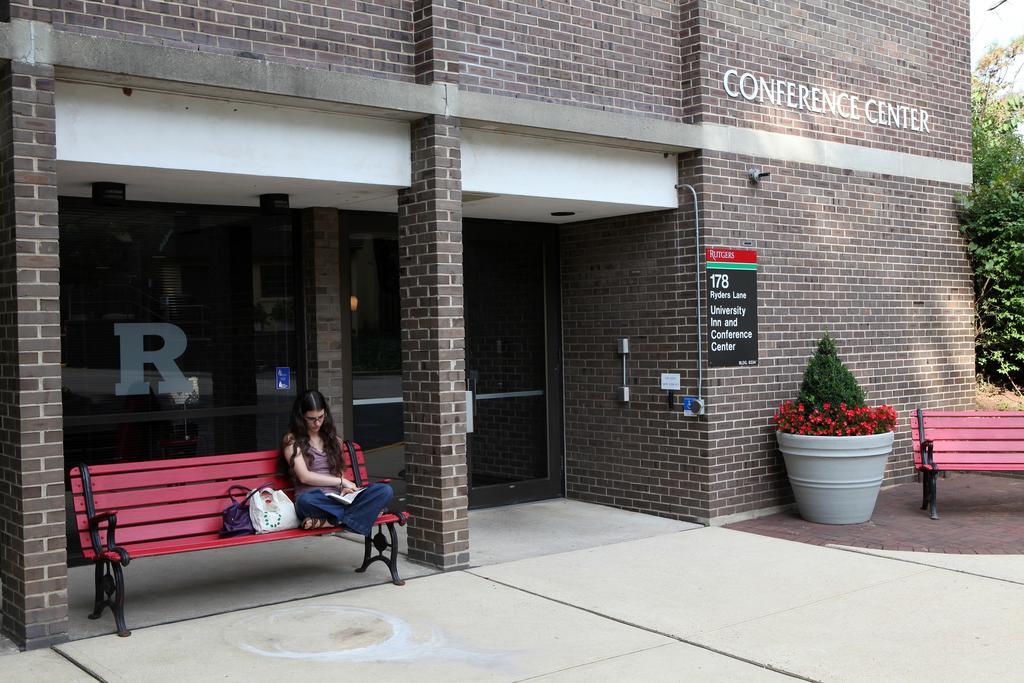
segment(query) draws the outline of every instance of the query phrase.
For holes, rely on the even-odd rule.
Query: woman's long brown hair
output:
[[[343,476],[344,462],[339,448],[337,431],[327,403],[322,394],[315,390],[308,390],[296,398],[291,413],[289,432],[284,441],[285,448],[289,443],[294,443],[297,454],[301,453],[307,466],[311,471],[313,464],[313,457],[309,450],[310,445],[304,413],[323,410],[325,419],[319,428],[331,473],[337,476]],[[295,455],[288,463],[291,468]]]

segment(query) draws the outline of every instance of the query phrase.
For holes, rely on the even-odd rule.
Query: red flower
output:
[[[819,410],[807,410],[803,404],[795,405],[790,401],[785,401],[774,416],[773,421],[779,431],[798,434],[832,436],[877,434],[894,431],[897,420],[897,413],[891,406],[885,405],[874,408],[866,406],[854,408],[847,408],[844,403],[837,406],[826,404]]]

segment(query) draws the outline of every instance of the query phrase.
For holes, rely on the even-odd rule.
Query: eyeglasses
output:
[[[325,419],[327,413],[322,413],[317,416],[304,416],[305,420],[310,423],[322,423]]]

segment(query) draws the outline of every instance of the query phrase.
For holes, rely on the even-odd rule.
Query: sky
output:
[[[1012,38],[1024,34],[1024,0],[1008,0],[996,10],[988,11],[989,8],[997,4],[999,0],[971,0],[971,58],[973,67],[991,43],[997,43],[1004,45]],[[1020,85],[1024,75],[1017,80]]]

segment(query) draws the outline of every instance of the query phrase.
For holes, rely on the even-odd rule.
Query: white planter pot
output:
[[[894,438],[894,432],[862,436],[812,436],[776,432],[778,441],[801,516],[808,521],[830,524],[854,524],[868,521],[872,514],[883,477],[887,458],[891,452]]]

